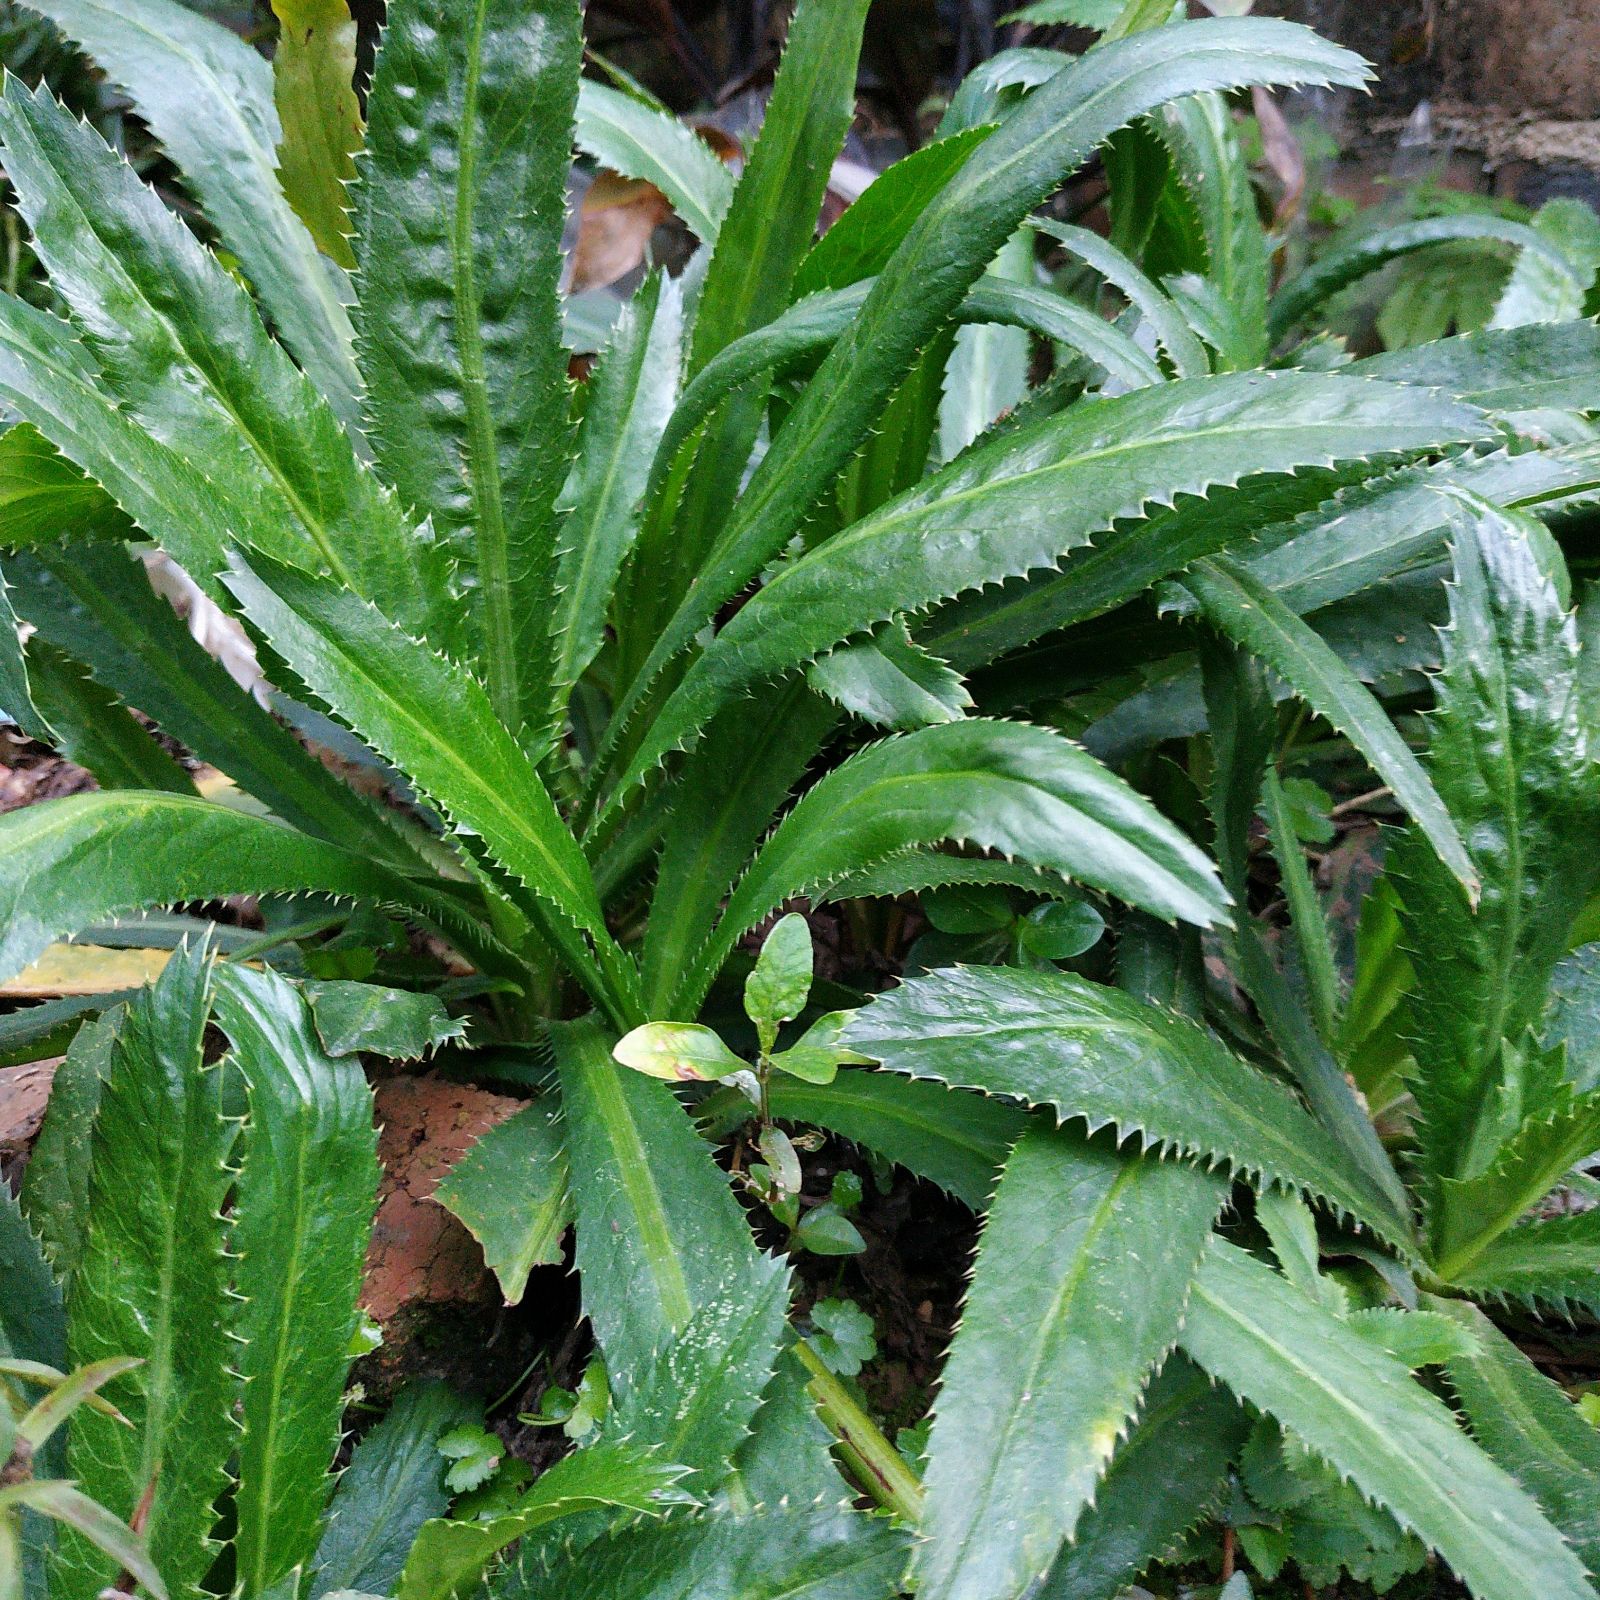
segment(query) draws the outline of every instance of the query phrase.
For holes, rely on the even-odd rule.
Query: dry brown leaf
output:
[[[672,208],[663,193],[650,182],[625,178],[613,172],[603,171],[596,175],[580,206],[578,234],[574,251],[570,291],[576,293],[609,285],[643,263],[653,230],[672,216]]]

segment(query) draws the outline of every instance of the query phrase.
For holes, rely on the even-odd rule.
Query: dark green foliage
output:
[[[580,78],[576,0],[393,0],[375,69],[349,216],[338,183],[354,128],[342,10],[279,52],[280,126],[266,62],[222,26],[165,0],[40,2],[129,92],[240,270],[236,277],[91,128],[13,78],[0,101],[0,142],[53,307],[0,299],[0,704],[106,789],[0,818],[0,980],[110,917],[235,895],[265,896],[266,939],[230,929],[77,1037],[18,1210],[0,1202],[4,1342],[24,1360],[87,1364],[131,1428],[85,1401],[70,1421],[65,1467],[124,1526],[136,1508],[169,1591],[312,1600],[332,1592],[841,1600],[1105,1600],[1212,1511],[1235,1464],[1240,1547],[1257,1569],[1385,1580],[1435,1551],[1481,1600],[1588,1597],[1597,1465],[1579,1417],[1470,1304],[1596,1309],[1597,1214],[1533,1215],[1600,1142],[1589,963],[1566,950],[1595,932],[1594,701],[1561,545],[1600,499],[1588,234],[1564,208],[1526,225],[1431,221],[1355,240],[1279,286],[1227,92],[1256,85],[1361,84],[1364,65],[1300,27],[1257,18],[1173,22],[1162,0],[1088,9],[1095,49],[1007,51],[957,90],[937,141],[888,171],[818,244],[817,208],[851,115],[863,0],[804,0],[742,175],[643,99]],[[509,1470],[450,1512],[450,1490],[495,1471],[501,1422],[433,1387],[404,1391],[332,1483],[376,1166],[364,1055],[474,1069],[536,1088],[534,1103],[478,1141],[437,1194],[478,1238],[512,1305],[572,1246],[596,1354],[566,1424],[579,1446],[538,1477]],[[815,1173],[820,1129],[936,1184],[988,1220],[928,1433],[926,1486],[863,1406],[881,1329],[841,1280],[792,1318],[787,1249],[866,1275],[883,1242],[855,1172]],[[582,378],[570,377],[559,282],[573,148],[661,188],[702,246],[684,275],[646,274]],[[1347,365],[1327,340],[1287,349],[1325,297],[1383,260],[1471,233],[1519,251],[1485,332]],[[1302,845],[1332,843],[1330,771],[1391,798],[1402,830],[1352,953],[1337,946]],[[177,561],[243,630],[275,690],[271,709],[245,696],[148,588],[124,544]],[[1100,147],[1112,187],[1112,240],[1031,216]],[[59,1535],[50,1593],[90,1596],[117,1576],[103,1537]],[[203,797],[130,710],[229,774],[238,804]],[[341,783],[285,724],[330,741],[395,804],[381,807]],[[26,1485],[31,1561],[50,1515],[83,1506],[43,1477]],[[1095,283],[1086,300],[1039,281],[1039,233]],[[903,986],[869,999],[851,984],[903,965],[916,912],[934,923]],[[1513,431],[1529,410],[1565,413],[1554,448]],[[60,1028],[61,1010],[8,1026],[8,1051]],[[1450,1404],[1413,1371],[1444,1363]],[[434,1445],[464,1427],[453,1476]],[[339,149],[302,143],[322,117]]]

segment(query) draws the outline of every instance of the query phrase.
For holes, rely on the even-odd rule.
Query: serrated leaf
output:
[[[1505,1135],[1541,1106],[1508,1102],[1510,1061],[1501,1041],[1517,1046],[1540,1017],[1549,975],[1600,866],[1584,841],[1594,815],[1593,768],[1579,709],[1575,632],[1540,561],[1526,521],[1466,497],[1454,519],[1456,576],[1430,733],[1430,773],[1467,839],[1482,892],[1476,911],[1410,837],[1397,845],[1391,867],[1403,900],[1402,923],[1416,981],[1409,1003],[1421,1150],[1431,1180],[1473,1178],[1489,1164]],[[1469,1242],[1454,1226],[1453,1249]],[[1444,1220],[1434,1217],[1436,1247]]]
[[[228,674],[228,670],[194,639],[168,603],[153,591],[142,564],[120,548],[74,545],[70,554],[45,550],[8,561],[25,614],[47,637],[80,658],[101,683],[294,826],[347,847],[356,846],[402,867],[416,867],[417,855],[402,844],[393,823],[333,774]]]
[[[1083,1118],[1093,1130],[1110,1125],[1121,1138],[1137,1134],[1146,1144],[1228,1165],[1258,1180],[1299,1187],[1327,1198],[1394,1243],[1402,1243],[1410,1230],[1387,1196],[1350,1164],[1337,1144],[1283,1085],[1248,1066],[1198,1025],[1120,992],[1062,972],[956,968],[916,979],[860,1009],[845,1032],[845,1042],[895,1071],[1050,1106],[1060,1119]]]
[[[1555,515],[1571,499],[1592,496],[1600,477],[1600,452],[1590,445],[1511,455],[1501,452],[1479,457],[1455,458],[1366,478],[1346,486],[1295,521],[1262,534],[1264,549],[1247,557],[1243,564],[1297,612],[1311,612],[1444,554],[1451,502],[1436,490],[1453,485],[1468,489],[1493,502]]]
[[[905,1534],[882,1521],[843,1508],[779,1506],[742,1516],[722,1515],[687,1518],[622,1531],[575,1550],[554,1555],[547,1566],[534,1555],[526,1557],[494,1587],[494,1600],[532,1600],[536,1595],[559,1594],[566,1600],[703,1600],[736,1595],[741,1600],[881,1600],[894,1589],[905,1564],[908,1541]]]
[[[791,296],[796,301],[825,290],[840,289],[877,275],[924,208],[930,203],[977,146],[994,131],[992,124],[979,124],[927,143],[882,171],[812,247],[795,275]]]
[[[1435,1549],[1480,1600],[1520,1600],[1532,1591],[1555,1600],[1588,1600],[1590,1592],[1581,1563],[1530,1497],[1464,1435],[1441,1403],[1414,1382],[1406,1368],[1342,1326],[1338,1320],[1243,1252],[1214,1239],[1196,1282],[1180,1345],[1193,1360],[1252,1404],[1274,1416],[1364,1494]]]
[[[568,394],[557,304],[567,174],[580,58],[579,8],[568,0],[452,0],[447,9],[410,0],[390,10],[368,100],[368,139],[355,200],[362,289],[358,342],[375,454],[404,501],[428,516],[471,586],[469,601],[479,666],[494,710],[511,733],[542,732],[555,646],[551,626],[556,554],[550,517],[569,462]]]
[[[22,1204],[58,1275],[68,1281],[80,1258],[88,1219],[88,1182],[94,1120],[122,1016],[116,1009],[82,1023],[56,1070],[45,1115],[25,1173],[21,1194]]]
[[[1202,640],[1201,672],[1214,761],[1210,805],[1216,826],[1215,846],[1226,885],[1239,904],[1249,904],[1249,834],[1275,754],[1276,718],[1265,670],[1250,654],[1223,640]],[[1275,1047],[1297,1079],[1314,1112],[1375,1189],[1388,1195],[1393,1214],[1407,1217],[1410,1202],[1364,1108],[1355,1099],[1341,1069],[1273,959],[1256,920],[1240,918],[1232,939],[1233,958],[1245,989],[1255,1003]]]
[[[1525,249],[1519,256],[1491,319],[1490,327],[1503,328],[1574,320],[1582,316],[1586,295],[1593,284],[1600,257],[1600,226],[1593,211],[1580,200],[1563,196],[1544,203],[1531,224],[1564,257],[1564,270],[1541,254]]]
[[[1243,568],[1218,556],[1201,562],[1185,575],[1184,583],[1196,596],[1209,621],[1244,649],[1267,663],[1310,707],[1345,734],[1389,786],[1441,860],[1472,898],[1479,892],[1478,876],[1454,821],[1428,777],[1375,698],[1316,633]]]
[[[257,560],[267,579],[241,566],[227,580],[250,616],[307,686],[398,767],[464,831],[481,839],[491,855],[547,908],[546,930],[575,973],[604,1003],[626,1010],[636,981],[630,964],[607,930],[588,866],[529,757],[496,713],[488,692],[470,673],[400,631],[354,593],[285,567],[269,567]],[[585,934],[595,946],[592,958],[583,943]]]
[[[1431,217],[1361,234],[1327,252],[1277,289],[1271,301],[1268,332],[1274,345],[1304,320],[1308,313],[1343,288],[1398,257],[1445,242],[1461,240],[1502,242],[1541,256],[1551,272],[1577,277],[1563,253],[1530,226],[1489,213],[1479,212]]]
[[[229,965],[217,974],[216,1011],[248,1089],[249,1104],[229,1244],[239,1305],[233,1321],[239,1347],[235,1365],[243,1384],[234,1546],[240,1582],[261,1595],[315,1552],[328,1493],[327,1467],[338,1448],[350,1341],[358,1323],[357,1302],[378,1178],[371,1095],[358,1062],[337,1062],[322,1052],[306,1003],[292,984],[272,973]]]
[[[1507,1300],[1568,1315],[1574,1305],[1600,1314],[1600,1209],[1527,1222],[1499,1233],[1467,1260],[1455,1264],[1450,1280],[1464,1292],[1486,1299]],[[1569,1154],[1580,1145],[1592,1146],[1596,1139],[1597,1120],[1593,1105],[1575,1129],[1558,1125],[1537,1126],[1529,1140],[1544,1158],[1531,1181],[1511,1190],[1510,1198],[1494,1209],[1481,1205],[1486,1194],[1499,1199],[1505,1192],[1495,1168],[1480,1183],[1493,1189],[1480,1188],[1468,1195],[1496,1225],[1501,1225],[1506,1213],[1526,1210],[1527,1196],[1548,1183],[1548,1175],[1559,1161],[1583,1159]]]
[[[1204,348],[1164,292],[1121,250],[1091,230],[1065,224],[1046,217],[1030,218],[1030,225],[1083,262],[1120,292],[1143,316],[1162,345],[1178,377],[1205,376],[1210,368]]]
[[[859,317],[827,358],[757,469],[719,541],[716,558],[664,631],[616,716],[620,729],[654,687],[659,669],[689,646],[704,624],[778,554],[869,431],[920,354],[1024,217],[1108,135],[1159,103],[1190,93],[1253,82],[1360,81],[1358,59],[1284,23],[1249,21],[1198,23],[1163,29],[1099,49],[1066,66],[984,142],[918,218],[878,279]],[[659,757],[649,744],[631,771],[648,771]],[[810,650],[815,654],[852,630],[848,628]],[[882,618],[857,616],[853,629]],[[664,748],[674,747],[681,735],[674,730]]]
[[[6,1185],[0,1196],[0,1264],[4,1269],[8,1293],[0,1302],[0,1342],[5,1354],[26,1360],[41,1362],[59,1370],[66,1365],[66,1340],[62,1293],[46,1259],[40,1238],[36,1236],[27,1217]]]
[[[974,589],[1050,567],[1124,520],[1181,494],[1200,495],[1253,473],[1325,465],[1335,459],[1477,437],[1487,431],[1481,418],[1447,401],[1425,411],[1417,395],[1323,374],[1263,373],[1164,384],[1084,405],[993,439],[798,559],[787,560],[724,627],[662,710],[629,770],[629,781],[646,773],[669,751],[692,742],[712,712],[765,680],[774,679],[892,615],[914,612]],[[1101,579],[1102,551],[1093,548],[1051,585],[1043,618],[1020,635],[1009,625],[1005,641],[1011,646],[1082,616],[1058,592],[1100,581],[1117,585],[1094,599],[1088,611],[1116,604],[1238,534],[1236,522],[1206,530],[1206,541],[1191,550],[1155,517],[1145,520],[1153,548],[1131,567],[1127,551],[1116,549],[1117,572]],[[941,640],[928,641],[937,652],[955,655]],[[977,663],[965,652],[955,657],[957,666]]]
[[[636,533],[652,460],[676,399],[683,317],[681,289],[663,275],[652,275],[624,308],[590,379],[572,491],[573,504],[562,527],[557,560],[561,592],[556,626],[558,633],[551,712],[559,720],[566,696],[599,651],[618,578]]]
[[[984,1209],[994,1190],[998,1169],[1025,1126],[1025,1114],[1014,1107],[981,1095],[959,1093],[932,1082],[844,1069],[825,1085],[776,1078],[768,1087],[769,1107],[774,1118],[791,1123],[823,1127],[938,1185],[976,1211]]]
[[[1266,232],[1259,220],[1254,186],[1236,134],[1227,100],[1212,93],[1189,97],[1165,106],[1151,124],[1169,152],[1172,178],[1186,189],[1197,211],[1205,238],[1206,274],[1203,285],[1225,309],[1236,335],[1217,345],[1233,367],[1246,368],[1262,365],[1267,354],[1267,313],[1269,258]]]
[[[137,1356],[143,1364],[106,1385],[105,1397],[130,1421],[131,1428],[85,1408],[74,1414],[68,1436],[68,1472],[84,1493],[127,1523],[147,1493],[151,1494],[145,1527],[150,1556],[177,1594],[195,1591],[213,1560],[214,1501],[226,1479],[225,1464],[235,1441],[230,1304],[221,1207],[234,1177],[226,1163],[233,1132],[221,1113],[221,1070],[203,1062],[202,1041],[208,1013],[208,962],[202,951],[175,956],[156,985],[131,1006],[115,1041],[94,1127],[87,1230],[68,1301],[68,1360],[75,1367],[116,1357]],[[116,1576],[116,1566],[76,1536],[61,1539],[51,1566],[51,1592],[65,1600],[93,1597]]]
[[[1600,360],[1600,325],[1588,320],[1557,324],[1538,324],[1509,329],[1490,329],[1368,357],[1348,370],[1356,374],[1440,389],[1495,413],[1521,411],[1541,407],[1587,410],[1593,393],[1594,375]],[[1491,500],[1501,497],[1484,490]]]
[[[449,1040],[461,1038],[466,1030],[464,1020],[450,1018],[441,1000],[435,995],[360,982],[331,980],[305,982],[302,991],[311,1011],[318,1039],[329,1056],[344,1057],[366,1052],[396,1060],[420,1060]]]
[[[319,258],[312,240],[285,200],[275,172],[281,129],[274,106],[271,70],[256,50],[220,23],[172,0],[40,0],[30,8],[44,13],[129,92],[144,120],[174,159],[199,202],[240,261],[293,351],[348,425],[356,423],[358,379],[350,349],[351,331],[340,277]]]
[[[771,834],[732,896],[712,941],[680,988],[676,1008],[692,1013],[740,934],[790,896],[819,889],[868,862],[948,839],[971,841],[1111,893],[1162,916],[1211,925],[1226,916],[1224,896],[1205,857],[1142,798],[1073,743],[1050,731],[1022,724],[963,719],[889,739],[855,755],[814,785]]]
[[[727,893],[839,718],[834,707],[797,680],[767,700],[764,716],[752,717],[744,705],[733,705],[716,717],[678,775],[644,936],[643,960],[646,1006],[651,1015],[666,1015],[681,975],[703,945],[721,911]],[[728,782],[729,772],[740,773],[740,782]]]
[[[1177,1337],[1190,1284],[1224,1194],[1222,1182],[1183,1165],[1096,1149],[1063,1129],[1025,1133],[1007,1164],[988,1216],[964,1313],[944,1369],[929,1446],[925,1540],[917,1549],[918,1592],[932,1600],[1004,1600],[1023,1595],[1072,1534],[1152,1371]]]
[[[668,1088],[612,1062],[608,1036],[593,1020],[551,1028],[561,1082],[577,1230],[576,1255],[585,1305],[609,1371],[620,1374],[641,1368],[711,1300],[728,1305],[743,1283],[753,1292],[766,1282],[768,1262],[755,1245],[744,1215],[721,1169]]]
[[[998,327],[969,326],[959,329],[944,371],[939,404],[938,455],[947,461],[955,457],[1003,415],[1014,409],[1027,393],[1031,355],[1030,341],[1023,331]],[[1035,274],[1033,231],[1025,226],[1009,239],[986,271],[985,280],[1031,285]]]
[[[346,186],[356,173],[355,157],[363,142],[363,122],[355,88],[357,30],[345,0],[274,0],[273,9],[281,28],[273,62],[274,103],[285,133],[277,151],[279,174],[286,197],[319,246],[339,267],[353,268]]]
[[[1244,1408],[1178,1353],[1172,1354],[1147,1390],[1138,1416],[1119,1446],[1096,1490],[1094,1503],[1084,1510],[1071,1545],[1063,1551],[1038,1590],[1038,1600],[1110,1600],[1152,1560],[1164,1554],[1218,1496],[1228,1464],[1247,1434],[1249,1422]]]
[[[99,383],[93,361],[69,325],[15,297],[0,295],[0,395],[9,409],[33,424],[54,447],[106,489],[116,503],[197,581],[207,584],[221,561],[217,509],[224,503],[233,529],[254,538],[277,538],[293,558],[293,525],[255,517],[183,455],[146,432],[137,419],[120,409]]]
[[[959,719],[973,703],[958,673],[913,642],[903,622],[881,625],[867,638],[842,644],[812,662],[806,673],[810,686],[856,716],[885,729],[908,729]]]
[[[1580,1091],[1600,1088],[1600,943],[1587,943],[1571,951],[1554,966],[1548,987],[1541,1043],[1546,1050],[1564,1046],[1566,1075]]]
[[[133,527],[103,488],[85,476],[28,423],[16,423],[0,434],[0,545],[12,549],[54,544],[68,538],[78,541],[131,538]]]
[[[212,557],[192,571],[198,582],[210,580],[223,566],[219,500],[232,538],[305,566],[328,570],[417,631],[449,645],[456,616],[439,553],[408,521],[393,497],[361,463],[333,409],[264,328],[249,297],[92,129],[74,121],[46,90],[31,93],[13,78],[0,101],[0,132],[21,209],[34,232],[35,249],[98,361],[103,390],[139,427],[195,465],[212,487],[213,512],[188,536],[210,538]],[[164,526],[144,524],[155,537],[165,536]]]
[[[430,1519],[443,1516],[450,1498],[443,1486],[444,1469],[436,1441],[450,1429],[482,1412],[441,1383],[417,1383],[402,1389],[387,1412],[359,1442],[333,1496],[327,1525],[311,1568],[309,1600],[347,1591],[389,1595],[397,1581],[417,1533]]]
[[[383,867],[274,821],[197,798],[147,793],[73,795],[0,817],[0,933],[0,975],[13,976],[58,939],[113,915],[190,900],[205,900],[233,894],[320,892],[346,899],[372,901],[424,917],[480,952],[494,949],[469,937],[471,927],[453,903]]]
[[[661,190],[688,228],[704,243],[713,244],[734,192],[733,175],[704,139],[677,118],[614,88],[585,78],[580,84],[576,106],[575,142],[582,152],[625,177],[650,182]]]
[[[1472,1342],[1456,1324],[1434,1312],[1389,1306],[1358,1308],[1345,1317],[1346,1326],[1409,1368],[1442,1365],[1462,1354]]]
[[[1461,1301],[1434,1301],[1435,1306],[1467,1335],[1465,1347],[1450,1358],[1445,1372],[1476,1440],[1537,1500],[1591,1570],[1600,1558],[1600,1431],[1584,1418],[1560,1388],[1542,1373],[1481,1311]]]
[[[835,1504],[850,1492],[832,1456],[833,1438],[821,1421],[808,1388],[809,1372],[796,1355],[792,1339],[785,1347],[733,1464],[739,1486],[753,1504],[772,1506],[786,1499],[793,1505],[809,1505],[825,1499]]]
[[[25,653],[29,696],[46,742],[92,773],[102,790],[124,789],[193,794],[195,786],[187,773],[140,725],[116,696],[92,679],[83,665],[36,634],[28,643]]]
[[[771,1379],[783,1347],[789,1296],[789,1270],[774,1258],[762,1257],[754,1271],[740,1273],[729,1293],[714,1293],[698,1306],[683,1327],[663,1341],[649,1362],[616,1370],[613,1383],[613,1426],[615,1437],[649,1448],[660,1461],[676,1463],[688,1472],[684,1488],[705,1499],[724,1482]]]
[[[573,1216],[565,1146],[558,1121],[560,1107],[555,1095],[542,1095],[535,1102],[483,1134],[442,1180],[433,1197],[467,1227],[483,1248],[486,1264],[494,1271],[507,1305],[521,1303],[532,1266],[560,1264],[563,1238]]]
[[[586,1511],[609,1508],[659,1514],[658,1498],[681,1474],[681,1468],[650,1457],[634,1443],[594,1443],[565,1458],[543,1472],[508,1513],[474,1521],[436,1518],[421,1526],[396,1589],[397,1600],[446,1600],[479,1580],[498,1554],[516,1539],[554,1521]]]

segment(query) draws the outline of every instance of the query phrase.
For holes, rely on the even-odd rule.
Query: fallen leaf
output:
[[[596,175],[580,206],[578,234],[574,251],[570,292],[577,293],[611,284],[644,262],[652,232],[674,213],[663,192],[647,181],[628,179],[607,170]]]
[[[105,994],[139,986],[156,978],[169,960],[171,951],[141,948],[110,948],[86,944],[60,942],[49,947],[35,963],[0,985],[0,996],[39,999],[75,995]]]

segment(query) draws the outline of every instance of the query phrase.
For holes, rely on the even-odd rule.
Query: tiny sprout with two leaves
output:
[[[614,1059],[635,1071],[670,1081],[722,1081],[740,1088],[765,1111],[765,1085],[774,1069],[819,1085],[831,1082],[841,1064],[866,1064],[868,1060],[838,1043],[848,1012],[823,1014],[789,1049],[775,1050],[780,1027],[801,1015],[810,993],[813,973],[811,934],[803,915],[791,913],[781,918],[771,930],[744,987],[744,1008],[758,1035],[759,1053],[755,1073],[709,1026],[665,1021],[648,1023],[631,1031],[613,1048]]]

